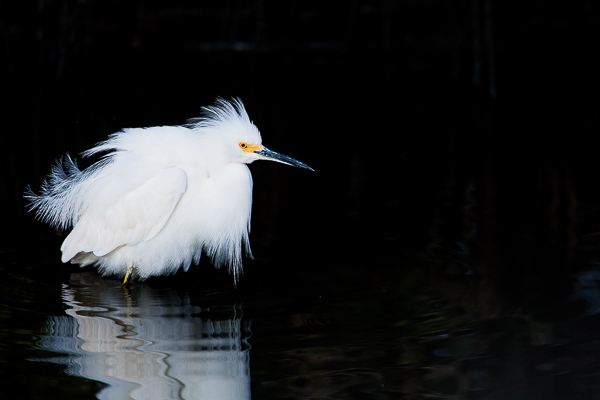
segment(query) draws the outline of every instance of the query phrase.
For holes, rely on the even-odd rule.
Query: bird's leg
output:
[[[128,263],[127,271],[122,285],[125,286],[128,284],[128,279],[132,273],[133,269],[133,263],[130,264]]]

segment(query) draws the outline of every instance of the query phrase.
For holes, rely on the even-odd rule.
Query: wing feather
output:
[[[93,252],[97,257],[104,256],[122,245],[134,245],[151,239],[159,233],[168,221],[181,197],[187,188],[187,175],[183,169],[176,167],[172,167],[163,170],[134,190],[130,191],[115,202],[103,210],[85,210],[73,230],[65,240],[61,248],[63,262],[67,262],[80,252]]]

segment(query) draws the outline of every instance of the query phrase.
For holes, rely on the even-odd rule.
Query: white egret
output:
[[[38,196],[29,189],[26,196],[39,219],[61,229],[73,228],[61,246],[62,260],[82,265],[97,265],[101,274],[125,276],[124,284],[133,274],[141,279],[174,273],[181,267],[187,271],[192,262],[198,263],[202,253],[207,254],[216,267],[227,266],[236,283],[242,268],[242,247],[248,257],[252,257],[248,237],[250,226],[252,195],[252,177],[247,165],[257,160],[270,160],[311,170],[306,164],[263,147],[259,130],[250,120],[241,101],[217,99],[215,106],[202,107],[203,116],[184,126],[169,126],[124,129],[83,153],[84,157],[108,151],[97,163],[82,171],[68,155],[55,163]]]

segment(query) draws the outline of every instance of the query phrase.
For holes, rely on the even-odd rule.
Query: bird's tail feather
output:
[[[39,195],[34,192],[29,186],[25,193],[25,197],[29,202],[29,211],[36,210],[36,218],[51,225],[62,229],[66,229],[72,226],[77,218],[80,205],[80,197],[76,194],[83,190],[84,177],[89,175],[87,172],[82,172],[78,167],[76,161],[68,155],[59,159],[53,166],[51,172],[46,180],[42,184],[41,190]]]

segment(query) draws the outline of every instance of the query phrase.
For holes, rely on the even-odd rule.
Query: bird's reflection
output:
[[[51,359],[68,366],[68,373],[109,384],[96,396],[100,399],[132,398],[137,399],[250,399],[249,348],[247,341],[250,333],[249,323],[241,318],[241,307],[232,306],[216,313],[208,308],[192,305],[188,296],[183,296],[171,290],[161,290],[143,286],[135,287],[129,292],[115,288],[114,282],[105,280],[92,273],[72,274],[70,282],[63,287],[62,294],[67,316],[52,317],[46,322],[45,334],[40,341],[42,348],[67,355]]]

